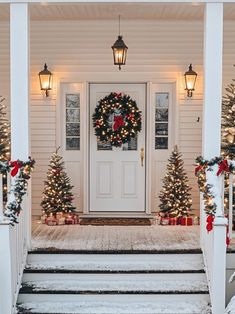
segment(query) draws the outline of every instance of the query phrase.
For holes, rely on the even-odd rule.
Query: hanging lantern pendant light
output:
[[[125,44],[123,40],[121,35],[120,34],[120,14],[119,16],[119,33],[118,38],[114,44],[113,43],[112,49],[113,51],[114,65],[118,65],[119,66],[119,70],[121,70],[121,66],[126,64],[127,51],[128,47]]]

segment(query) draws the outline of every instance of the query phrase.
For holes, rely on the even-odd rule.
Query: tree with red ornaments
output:
[[[73,199],[73,195],[72,190],[73,186],[71,185],[70,180],[64,168],[64,162],[62,157],[58,153],[59,148],[52,154],[49,165],[49,169],[47,173],[47,178],[44,184],[43,199],[42,197],[41,205],[44,211],[47,215],[52,214],[59,212],[67,213],[75,211],[75,208],[72,203]]]

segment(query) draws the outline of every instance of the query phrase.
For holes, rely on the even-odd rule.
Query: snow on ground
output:
[[[234,296],[229,303],[226,309],[225,314],[235,314],[235,296]]]
[[[139,279],[127,281],[128,280],[114,280],[116,281],[108,280],[89,280],[85,281],[81,280],[54,280],[32,281],[28,281],[24,282],[24,286],[32,286],[34,291],[45,291],[49,290],[60,291],[116,291],[114,292],[123,291],[127,292],[132,291],[164,292],[175,291],[179,292],[188,291],[193,292],[197,291],[204,292],[208,292],[208,288],[206,280],[163,280],[159,281],[151,280],[139,280]]]
[[[161,226],[157,225],[147,226],[85,226],[75,225],[49,226],[41,224],[33,224],[32,241],[32,249],[39,249],[52,248],[66,250],[183,250],[198,249],[200,248],[199,237],[199,226]]]
[[[128,303],[100,302],[68,302],[70,303],[63,302],[59,302],[55,303],[51,302],[33,303],[28,303],[24,304],[25,308],[31,309],[32,313],[43,312],[46,308],[48,313],[54,313],[57,309],[59,311],[55,313],[66,313],[87,314],[144,314],[142,313],[149,314],[210,314],[211,310],[206,301],[196,302],[185,301],[173,302],[169,301],[159,302],[154,302]]]

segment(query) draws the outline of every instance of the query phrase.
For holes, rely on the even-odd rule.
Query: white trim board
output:
[[[106,217],[110,216],[115,217],[115,215],[120,217],[119,212],[107,213],[102,212],[98,213],[89,211],[89,102],[89,85],[92,84],[87,82],[79,83],[70,82],[63,80],[58,84],[57,95],[58,102],[57,106],[56,141],[57,146],[61,145],[63,150],[63,144],[61,140],[63,134],[62,130],[63,118],[61,115],[61,109],[63,105],[63,97],[67,88],[69,92],[73,90],[81,93],[81,144],[81,150],[77,155],[79,156],[80,168],[81,169],[80,174],[82,177],[80,181],[79,194],[79,212],[83,212],[83,216],[98,217],[96,216]],[[151,139],[154,133],[154,125],[152,122],[153,118],[154,94],[157,90],[161,89],[161,84],[165,89],[162,91],[169,90],[172,95],[172,119],[174,116],[174,120],[169,123],[173,122],[173,126],[171,131],[172,137],[170,145],[178,144],[178,113],[179,109],[178,102],[178,95],[176,94],[177,82],[173,80],[167,84],[161,80],[161,83],[145,82],[146,88],[146,138]],[[150,216],[153,211],[156,211],[156,193],[152,189],[153,181],[153,164],[156,158],[152,156],[157,153],[153,149],[153,141],[149,139],[146,143],[146,210],[144,214],[146,216]],[[122,213],[122,217],[143,217],[143,214],[132,212],[134,213]],[[116,84],[121,83],[112,81],[108,83]],[[167,154],[169,154],[171,147],[169,147]],[[96,85],[104,82],[95,82]],[[135,83],[129,82],[125,84],[133,84]],[[72,158],[74,163],[76,161]]]

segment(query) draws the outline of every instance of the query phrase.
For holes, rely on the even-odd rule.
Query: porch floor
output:
[[[37,223],[33,223],[32,230],[32,250],[50,250],[103,251],[187,251],[200,250],[199,235],[199,226],[161,226],[157,225],[147,226],[89,226],[75,225],[49,226]]]

